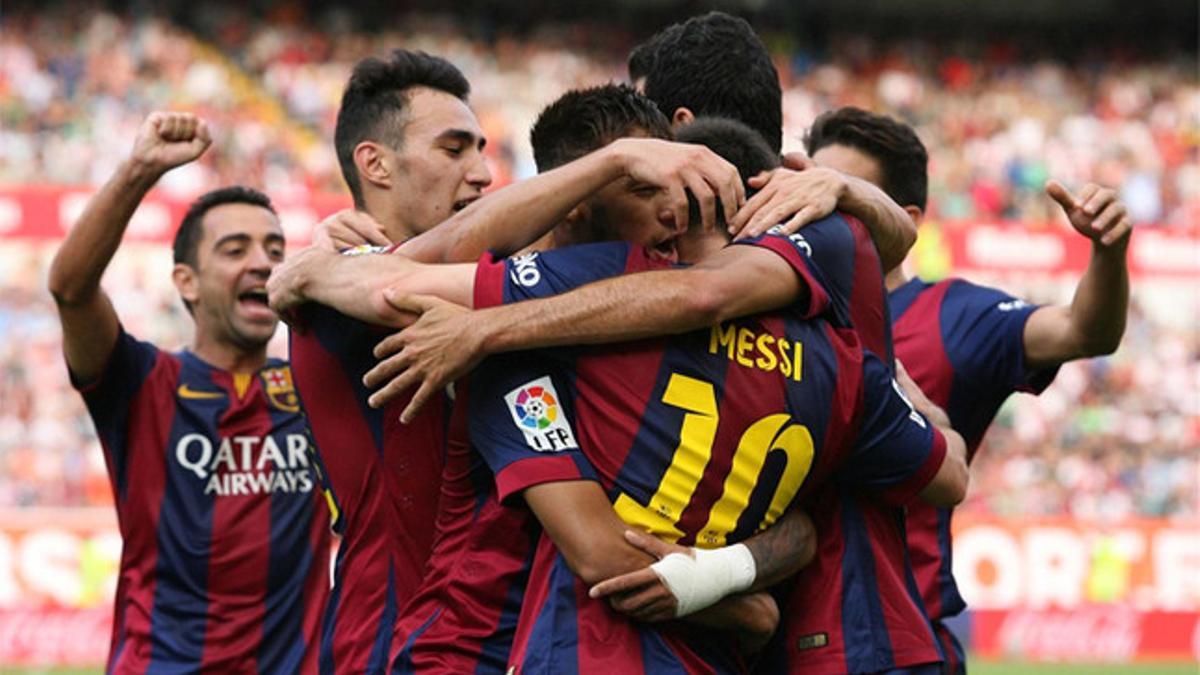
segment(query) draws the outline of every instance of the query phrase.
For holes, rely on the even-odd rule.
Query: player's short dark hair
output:
[[[544,172],[579,158],[620,138],[640,133],[653,138],[671,139],[670,123],[654,103],[628,85],[610,84],[568,91],[542,111],[531,129],[531,142],[538,171]]]
[[[469,82],[457,67],[445,59],[419,51],[396,49],[385,59],[370,57],[357,62],[343,93],[336,123],[334,142],[342,173],[357,207],[364,207],[362,189],[353,155],[356,146],[366,140],[373,140],[397,149],[402,145],[407,121],[404,115],[411,88],[421,86],[445,92],[466,102],[470,89]]]
[[[929,153],[911,126],[889,117],[872,113],[853,107],[844,107],[821,114],[814,122],[804,139],[807,152],[811,156],[823,148],[835,144],[851,147],[871,157],[879,163],[883,183],[880,188],[901,206],[914,205],[923,210],[926,208],[928,189],[927,165]]]
[[[720,12],[713,11],[664,30],[650,42],[658,44],[644,62],[649,64],[644,91],[669,118],[681,107],[689,108],[696,116],[722,116],[740,120],[759,133],[777,153],[782,148],[782,94],[778,74],[762,41],[745,20]]]
[[[702,117],[676,131],[676,141],[703,145],[736,167],[744,184],[754,175],[777,168],[780,163],[779,155],[771,149],[761,135],[746,125],[734,119],[718,117]],[[700,216],[698,204],[689,191],[689,223],[700,223]],[[723,225],[723,211],[718,207],[719,224]]]
[[[273,214],[277,213],[267,195],[251,187],[235,185],[213,190],[205,193],[191,203],[176,232],[173,242],[173,257],[175,263],[181,263],[196,267],[198,258],[198,246],[203,234],[202,224],[205,215],[214,208],[226,204],[242,203],[265,208]]]
[[[665,42],[673,38],[682,28],[682,24],[676,23],[660,31],[644,42],[638,45],[631,51],[627,61],[627,65],[630,81],[634,83],[639,79],[648,77],[656,62],[658,48]]]

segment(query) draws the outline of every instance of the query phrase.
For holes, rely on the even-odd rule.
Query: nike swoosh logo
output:
[[[192,390],[187,383],[179,386],[177,391],[180,397],[187,399],[209,399],[224,398],[225,392],[203,391]]]

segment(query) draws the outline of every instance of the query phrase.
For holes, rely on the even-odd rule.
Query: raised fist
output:
[[[152,112],[139,127],[131,156],[132,160],[160,173],[197,159],[211,144],[212,140],[206,123],[194,114],[183,112],[160,112]]]

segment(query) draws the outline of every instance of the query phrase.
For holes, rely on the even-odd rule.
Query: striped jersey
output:
[[[354,320],[325,306],[310,304],[301,307],[299,320],[304,329],[291,331],[290,350],[297,386],[330,485],[336,516],[336,528],[341,537],[335,564],[334,585],[321,627],[320,672],[327,674],[350,672],[384,673],[387,669],[392,637],[400,610],[420,585],[433,540],[433,527],[446,449],[446,427],[450,411],[444,397],[436,397],[407,426],[398,419],[410,396],[401,396],[383,409],[373,409],[366,403],[371,392],[362,384],[362,376],[377,363],[371,350],[389,331]]]
[[[311,451],[288,363],[272,359],[254,374],[234,374],[211,366],[187,350],[172,355],[121,331],[102,376],[95,382],[78,384],[100,438],[114,494],[123,543],[108,673],[200,671],[285,673],[314,672],[318,621],[328,595],[329,514],[320,495],[318,464]]]
[[[1058,367],[1033,371],[1025,366],[1023,334],[1026,321],[1038,307],[1001,291],[954,278],[931,284],[914,278],[888,294],[894,325],[897,356],[931,401],[945,409],[955,430],[963,435],[970,462],[1002,403],[1015,391],[1040,393],[1055,379]],[[957,614],[965,607],[951,573],[950,509],[939,509],[921,504],[909,509],[907,523],[909,550],[926,609],[934,621]]]
[[[789,237],[774,235],[749,243],[779,252],[806,282],[806,298],[784,311],[725,324],[675,338],[585,350],[561,349],[493,358],[472,376],[471,439],[496,475],[497,496],[503,501],[539,483],[578,479],[598,480],[625,522],[680,544],[715,547],[738,541],[773,523],[783,511],[841,470],[844,479],[907,501],[933,477],[944,453],[944,441],[901,397],[882,361],[861,351],[856,333],[811,317],[848,310],[831,302],[825,273],[812,260],[825,258],[829,270],[847,268],[854,255],[853,239],[841,218],[834,217]],[[535,557],[511,659],[520,673],[610,669],[616,672],[742,672],[749,666],[730,642],[680,624],[649,626],[632,623],[591,598],[553,547],[543,543]],[[566,275],[556,270],[598,267],[624,257],[622,250],[608,252],[580,247],[573,258],[540,258],[538,265],[542,285]]]

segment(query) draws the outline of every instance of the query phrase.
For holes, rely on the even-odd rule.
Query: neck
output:
[[[214,367],[234,373],[253,373],[262,368],[266,361],[267,356],[265,343],[259,347],[248,349],[202,336],[198,333],[191,348],[192,353]]]
[[[729,238],[719,231],[718,231],[713,233],[686,233],[677,240],[676,247],[680,263],[695,264],[706,257],[715,253],[729,244]]]
[[[416,230],[407,223],[399,209],[381,194],[374,191],[369,191],[363,194],[363,210],[381,225],[389,239],[394,243],[403,242],[419,234]]]
[[[908,282],[910,279],[903,270],[903,264],[897,266],[887,273],[885,277],[885,285],[888,291],[892,291]]]

